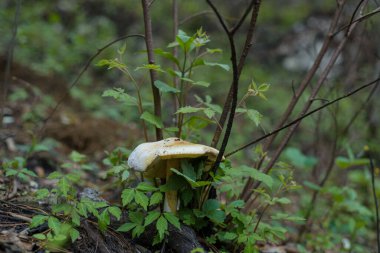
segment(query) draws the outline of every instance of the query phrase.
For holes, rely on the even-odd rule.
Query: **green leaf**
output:
[[[164,126],[160,118],[152,114],[147,111],[145,111],[140,117],[140,119],[142,119],[146,121],[151,124],[152,124],[156,127],[161,129],[161,128],[165,127]]]
[[[207,108],[200,108],[189,106],[184,106],[186,107],[182,107],[177,110],[176,114],[180,113],[184,114],[189,113],[193,113],[197,112],[202,111]]]
[[[145,227],[141,225],[137,225],[132,231],[132,236],[133,238],[138,237],[145,231]]]
[[[273,197],[273,202],[283,204],[290,204],[291,202],[291,200],[287,198],[284,197],[280,198],[275,197],[274,199]]]
[[[115,206],[112,206],[107,208],[108,212],[114,216],[117,220],[120,220],[122,211],[121,210],[120,208]]]
[[[163,198],[163,194],[160,192],[155,192],[155,194],[154,192],[150,198],[150,201],[149,206],[155,205],[160,203],[161,202]]]
[[[110,223],[110,219],[109,212],[106,210],[104,210],[98,217],[98,226],[101,231],[105,231],[107,228],[107,227]]]
[[[72,243],[76,241],[79,237],[80,235],[79,231],[73,228],[71,228],[69,233],[70,235],[71,241]]]
[[[204,112],[209,119],[210,119],[215,115],[215,111],[209,108],[206,108],[204,111]]]
[[[68,178],[64,177],[62,178],[58,181],[58,182],[57,186],[61,192],[64,197],[67,197],[68,195],[68,193],[71,187],[70,182],[66,179]]]
[[[83,162],[86,160],[86,155],[80,154],[80,153],[76,151],[72,151],[69,156],[71,161],[78,163]]]
[[[247,114],[248,118],[254,122],[257,127],[260,123],[263,116],[264,115],[262,115],[257,111],[252,109],[248,109],[247,112]]]
[[[257,170],[258,169],[251,168],[247,166],[243,165],[242,168],[243,168],[245,169],[243,170],[248,172],[250,177],[254,179],[264,183],[265,184],[270,188],[272,188],[273,184],[273,178],[268,175]]]
[[[71,220],[74,225],[79,226],[80,226],[80,217],[77,211],[75,210],[77,209],[73,209],[73,211],[71,213]]]
[[[87,213],[87,209],[85,204],[83,203],[78,203],[77,206],[77,210],[80,215],[86,218],[88,217]]]
[[[161,69],[160,65],[154,64],[144,64],[143,66],[139,67],[136,68],[135,71],[143,69],[143,70],[147,69],[145,70],[152,70],[160,72],[165,72],[165,71]]]
[[[37,177],[37,175],[32,171],[26,168],[24,168],[20,171],[23,173],[32,177]]]
[[[161,214],[159,211],[151,211],[151,213],[150,211],[146,217],[145,216],[145,221],[144,226],[147,226],[159,218]]]
[[[50,193],[48,189],[44,188],[42,189],[40,189],[35,192],[36,198],[38,200],[40,200],[46,198]]]
[[[52,228],[52,230],[55,234],[59,234],[61,226],[62,226],[62,224],[56,217],[50,216],[48,219],[48,225],[51,230]]]
[[[369,163],[369,159],[364,158],[358,159],[350,159],[343,157],[337,157],[335,160],[336,165],[341,168],[344,169],[346,169],[350,167],[357,166],[361,166],[368,165]]]
[[[134,106],[138,105],[137,99],[135,97],[131,96],[125,92],[124,93],[124,89],[120,88],[115,88],[111,89],[108,89],[103,92],[102,96],[105,97],[112,97],[118,101],[126,104],[127,105]]]
[[[143,207],[145,211],[146,209],[147,211],[147,209],[149,202],[149,198],[143,193],[139,191],[136,191],[135,194],[135,199],[136,203]]]
[[[34,215],[29,226],[30,228],[34,228],[39,226],[43,224],[48,220],[49,216],[41,215],[36,215],[35,217]]]
[[[159,234],[159,236],[162,240],[163,239],[168,228],[168,223],[166,219],[162,216],[157,220],[156,224],[156,228]]]
[[[171,172],[172,171],[176,174],[183,177],[185,179],[189,182],[192,187],[200,187],[211,184],[213,182],[207,181],[195,181],[191,178],[185,175],[177,170],[173,168],[171,168]]]
[[[126,68],[126,65],[118,61],[117,59],[115,60],[102,59],[96,63],[96,66],[102,67],[103,66],[107,66],[109,70],[110,69],[115,68],[119,69],[123,69]]]
[[[157,80],[154,83],[154,85],[158,88],[160,92],[167,93],[179,93],[180,91],[180,90],[168,85],[168,84],[165,83],[161,81]]]
[[[144,221],[144,214],[141,212],[129,212],[129,219],[133,222],[139,225],[142,225]]]
[[[218,200],[214,199],[209,199],[206,201],[205,202],[202,207],[202,211],[206,213],[209,212],[216,210],[220,207],[220,204]]]
[[[133,223],[126,223],[124,224],[117,229],[117,231],[122,232],[127,232],[131,230],[137,226],[137,224]]]
[[[164,50],[157,48],[159,49],[154,49],[154,53],[158,54],[159,55],[163,56],[163,57],[168,59],[175,63],[178,67],[179,66],[179,62],[178,60],[172,53],[164,51]]]
[[[18,171],[13,169],[7,169],[6,172],[6,177],[14,176],[14,175],[18,174]]]
[[[218,53],[222,53],[223,51],[223,50],[218,48],[212,49],[207,48],[206,51],[211,54]]]
[[[230,69],[229,65],[225,64],[216,63],[214,62],[210,62],[204,61],[204,64],[207,66],[216,66],[221,68],[227,71],[231,70]]]
[[[194,85],[205,87],[209,87],[210,85],[210,83],[203,81],[196,81],[191,83]]]
[[[140,183],[139,183],[136,189],[140,191],[149,192],[157,191],[158,189],[158,188],[146,182],[142,182]]]
[[[33,237],[39,240],[46,240],[46,235],[41,233],[37,233],[39,234],[34,234]]]
[[[170,223],[174,226],[179,229],[181,229],[181,227],[178,217],[177,217],[172,213],[165,212],[164,215],[164,216],[169,223]]]
[[[125,206],[127,205],[134,199],[135,195],[135,190],[133,189],[124,189],[122,192],[121,199],[122,197],[122,205]]]
[[[130,174],[128,170],[124,170],[122,174],[121,180],[124,181],[128,179]]]
[[[165,130],[163,131],[172,132],[178,132],[179,130],[179,128],[177,127],[168,127],[163,129]]]
[[[56,171],[51,173],[50,173],[47,178],[48,179],[52,180],[54,179],[58,179],[62,177],[63,176],[62,173]]]

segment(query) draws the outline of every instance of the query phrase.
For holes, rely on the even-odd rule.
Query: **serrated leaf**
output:
[[[144,226],[147,226],[159,218],[161,214],[159,211],[152,211],[150,212],[149,212],[147,216],[145,218]]]
[[[202,112],[204,112],[206,116],[210,119],[215,115],[215,111],[209,108],[207,108]]]
[[[37,175],[32,171],[26,168],[24,168],[20,171],[23,173],[32,177],[37,177]]]
[[[79,237],[80,235],[79,231],[73,228],[71,228],[69,233],[70,235],[71,241],[72,243],[76,241]]]
[[[165,212],[164,215],[164,216],[169,223],[170,223],[174,226],[179,229],[181,229],[181,227],[178,217],[177,217],[172,213]]]
[[[80,215],[86,218],[88,217],[87,213],[87,209],[85,204],[83,203],[78,203],[77,206],[77,210]]]
[[[134,199],[135,195],[135,190],[133,189],[124,189],[122,192],[121,199],[122,197],[122,205],[125,206],[127,205]]]
[[[155,205],[160,203],[161,202],[163,198],[163,194],[160,192],[155,192],[155,194],[154,192],[150,198],[150,201],[149,206]]]
[[[107,208],[108,212],[112,214],[117,220],[120,220],[122,211],[121,210],[120,208],[115,206],[112,206]]]
[[[78,213],[74,208],[73,211],[71,213],[71,220],[74,225],[79,226],[80,226],[80,217]]]
[[[127,105],[135,106],[138,105],[137,99],[135,97],[131,96],[125,92],[124,93],[124,89],[120,88],[115,88],[111,89],[108,89],[103,92],[102,96],[105,97],[112,97],[118,101],[126,104]]]
[[[62,177],[63,176],[62,173],[56,171],[51,173],[50,173],[47,178],[48,179],[52,180],[53,179],[58,179]]]
[[[189,113],[193,113],[197,112],[202,111],[207,108],[200,108],[189,106],[184,106],[186,107],[182,107],[177,110],[176,114],[180,113],[184,114]]]
[[[41,233],[37,233],[39,234],[34,234],[33,237],[39,240],[45,240],[46,239],[46,235]]]
[[[168,84],[165,83],[159,80],[156,80],[154,83],[155,87],[157,87],[158,88],[160,92],[167,93],[179,93],[180,91],[180,90],[168,85]]]
[[[140,119],[142,119],[146,121],[151,124],[152,124],[156,127],[161,129],[161,128],[165,127],[164,126],[161,119],[158,117],[152,114],[147,111],[145,111],[140,117]]]
[[[143,207],[144,210],[148,210],[147,209],[149,202],[149,198],[143,193],[139,191],[136,191],[135,194],[135,199],[136,203]]]
[[[135,71],[140,70],[152,70],[160,72],[165,72],[165,71],[161,69],[160,65],[156,64],[144,64],[140,67],[137,67],[135,70]]]
[[[29,226],[30,228],[34,228],[39,226],[43,224],[48,220],[49,216],[41,215],[36,215],[35,217],[34,215]]]
[[[67,197],[71,186],[69,181],[68,181],[66,177],[62,177],[64,178],[61,178],[58,182],[57,186],[61,192],[64,197]]]
[[[166,230],[167,232],[168,227],[168,223],[166,219],[162,216],[157,220],[156,224],[156,228],[159,234],[159,236],[161,239],[164,238],[165,234]]]
[[[258,112],[258,111],[252,109],[248,109],[250,110],[247,110],[247,114],[248,118],[254,122],[257,127],[260,123],[263,116],[263,115]]]
[[[36,198],[38,200],[40,200],[46,198],[50,193],[48,189],[44,188],[42,189],[40,189],[35,192]]]
[[[132,231],[132,236],[133,238],[138,237],[145,231],[145,227],[141,225],[137,225]]]
[[[48,225],[51,230],[52,228],[52,230],[55,234],[59,234],[60,229],[62,225],[61,223],[56,217],[50,216],[48,219]]]
[[[127,232],[131,230],[137,226],[137,224],[133,223],[126,223],[124,224],[117,229],[117,231],[122,232]]]
[[[243,165],[244,166],[241,166],[244,170],[248,172],[250,177],[254,179],[264,183],[265,184],[270,188],[272,188],[273,184],[273,178],[268,175],[257,170],[258,169],[251,168],[247,166]]]

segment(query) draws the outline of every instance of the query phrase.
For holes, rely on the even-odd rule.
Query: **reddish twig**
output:
[[[149,64],[155,64],[154,55],[153,48],[154,50],[153,43],[152,28],[151,21],[151,17],[149,11],[149,7],[150,3],[146,0],[141,0],[142,4],[144,21],[145,35],[145,39],[147,51],[148,60]],[[154,112],[155,116],[161,119],[161,99],[159,91],[157,87],[155,87],[154,83],[157,79],[157,74],[155,70],[151,69],[149,70],[150,74],[151,84],[153,96]],[[156,139],[160,141],[163,137],[162,129],[156,127]]]

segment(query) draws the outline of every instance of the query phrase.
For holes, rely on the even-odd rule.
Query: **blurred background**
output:
[[[0,81],[4,81],[9,50],[13,47],[13,59],[10,67],[11,75],[4,106],[1,156],[9,156],[13,145],[16,150],[30,150],[30,146],[37,145],[35,139],[42,135],[43,151],[47,149],[59,155],[74,150],[92,156],[95,161],[101,161],[105,151],[120,146],[132,149],[143,140],[138,111],[111,98],[102,97],[104,90],[119,86],[135,97],[135,91],[130,79],[117,70],[96,66],[101,59],[115,59],[119,49],[126,47],[122,59],[140,85],[146,108],[153,107],[148,71],[134,71],[147,62],[144,41],[139,38],[131,38],[116,43],[100,53],[74,87],[69,88],[89,58],[108,43],[124,35],[144,33],[141,5],[139,1],[112,0],[50,0],[28,1],[2,0],[0,4]],[[253,45],[240,80],[239,100],[243,98],[252,82],[271,84],[265,95],[267,100],[256,97],[250,97],[244,101],[244,106],[255,110],[262,116],[253,118],[245,114],[237,114],[227,152],[232,150],[273,130],[304,76],[313,63],[325,37],[337,3],[331,0],[311,1],[294,0],[284,1],[266,0],[261,6]],[[299,199],[295,212],[304,214],[312,192],[312,184],[318,182],[324,175],[331,152],[332,144],[337,141],[335,169],[329,177],[328,185],[335,187],[320,204],[321,208],[343,198],[357,201],[364,208],[370,211],[374,204],[367,198],[370,174],[366,169],[355,164],[366,145],[373,151],[376,159],[380,158],[379,130],[380,120],[379,90],[370,87],[305,119],[283,153],[280,160],[288,163],[295,171],[296,179],[307,190]],[[313,108],[321,105],[379,77],[380,69],[380,15],[375,15],[360,23],[347,43],[318,95]],[[230,65],[230,56],[228,40],[217,20],[205,1],[178,1],[179,28],[191,36],[200,28],[208,34],[210,41],[206,47],[222,49],[222,53],[209,56],[212,61]],[[374,241],[373,215],[361,220],[359,216],[368,215],[364,209],[353,210],[344,220],[334,219],[340,209],[347,208],[350,203],[338,207],[328,221],[320,221],[319,226],[331,232],[317,238],[321,244],[334,241],[333,236],[339,243],[352,232],[365,234]],[[210,88],[196,87],[189,91],[188,104],[196,106],[195,94],[202,98],[209,96],[212,103],[218,110],[222,108],[231,83],[231,72],[216,68],[201,68],[194,73],[193,79],[210,82]],[[174,40],[171,1],[155,1],[151,8],[154,42],[155,47],[170,51],[167,45]],[[241,0],[237,1],[214,1],[229,24],[234,24],[250,1]],[[203,115],[195,131],[187,133],[187,140],[209,144],[217,124],[201,124],[205,120]],[[234,164],[253,164],[257,157],[254,152],[255,146],[236,153],[231,159]],[[171,96],[163,95],[163,118],[165,126],[172,127],[173,107]],[[338,28],[346,25],[357,5],[357,1],[347,1]],[[238,53],[242,51],[248,19],[236,37]],[[290,118],[295,119],[311,91],[309,87]],[[369,1],[364,13],[379,7],[378,1]],[[172,66],[164,59],[156,57],[156,61],[164,69]],[[364,250],[371,247],[363,238],[355,243]],[[36,146],[34,159],[40,161],[45,155]],[[333,38],[333,49],[344,35],[343,31]],[[172,79],[169,75],[159,74],[159,79],[171,84]],[[149,139],[154,140],[154,128],[149,128]],[[348,192],[339,192],[338,187],[349,186]],[[321,71],[311,80],[313,88]],[[12,34],[17,27],[17,35],[12,45]],[[64,98],[55,114],[51,114],[54,108]],[[171,132],[166,132],[164,137],[169,137]],[[321,70],[328,62],[323,61]],[[5,143],[9,138],[13,144]]]

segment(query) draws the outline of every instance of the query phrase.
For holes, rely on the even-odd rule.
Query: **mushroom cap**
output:
[[[166,174],[166,165],[168,160],[175,159],[182,159],[204,157],[206,158],[208,162],[212,162],[216,160],[219,152],[217,149],[204,145],[187,142],[175,137],[171,137],[160,141],[144,143],[139,145],[135,149],[130,155],[128,161],[128,166],[137,171],[144,172],[145,177],[152,177],[165,178]]]

